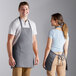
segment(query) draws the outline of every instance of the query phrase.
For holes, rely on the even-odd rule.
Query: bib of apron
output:
[[[16,62],[15,68],[16,67],[33,67],[34,65],[34,54],[32,44],[32,31],[31,26],[29,21],[28,21],[30,28],[24,28],[22,27],[22,23],[20,17],[19,18],[21,26],[21,32],[19,37],[17,41],[13,47],[13,56]]]

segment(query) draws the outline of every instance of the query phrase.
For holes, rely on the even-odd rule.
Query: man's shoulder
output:
[[[36,24],[33,20],[29,19],[28,19],[31,25],[33,26],[34,25],[35,27]]]
[[[13,20],[12,21],[11,23],[15,24],[19,23],[19,18],[18,17]]]
[[[20,23],[19,22],[19,18],[18,17],[16,18],[15,19],[11,21],[10,26],[11,27],[18,27]]]

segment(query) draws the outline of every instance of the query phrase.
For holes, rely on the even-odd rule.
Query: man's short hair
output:
[[[21,1],[18,8],[20,9],[21,6],[26,5],[29,7],[29,6],[28,2],[24,1],[22,3]]]

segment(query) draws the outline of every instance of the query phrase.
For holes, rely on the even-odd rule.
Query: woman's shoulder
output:
[[[52,29],[48,31],[54,33],[56,30],[55,29]]]
[[[53,35],[51,36],[53,36],[55,32],[55,29],[50,29],[49,32],[49,36]]]

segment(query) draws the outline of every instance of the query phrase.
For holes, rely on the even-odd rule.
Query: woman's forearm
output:
[[[52,43],[52,39],[50,38],[48,38],[47,45],[45,50],[44,61],[45,61],[50,51]]]
[[[50,48],[46,48],[45,50],[44,61],[45,61],[50,51]]]
[[[68,49],[65,49],[64,52],[65,57],[67,58],[68,53]]]
[[[69,41],[67,40],[64,46],[64,53],[66,58],[67,58],[68,52]]]

